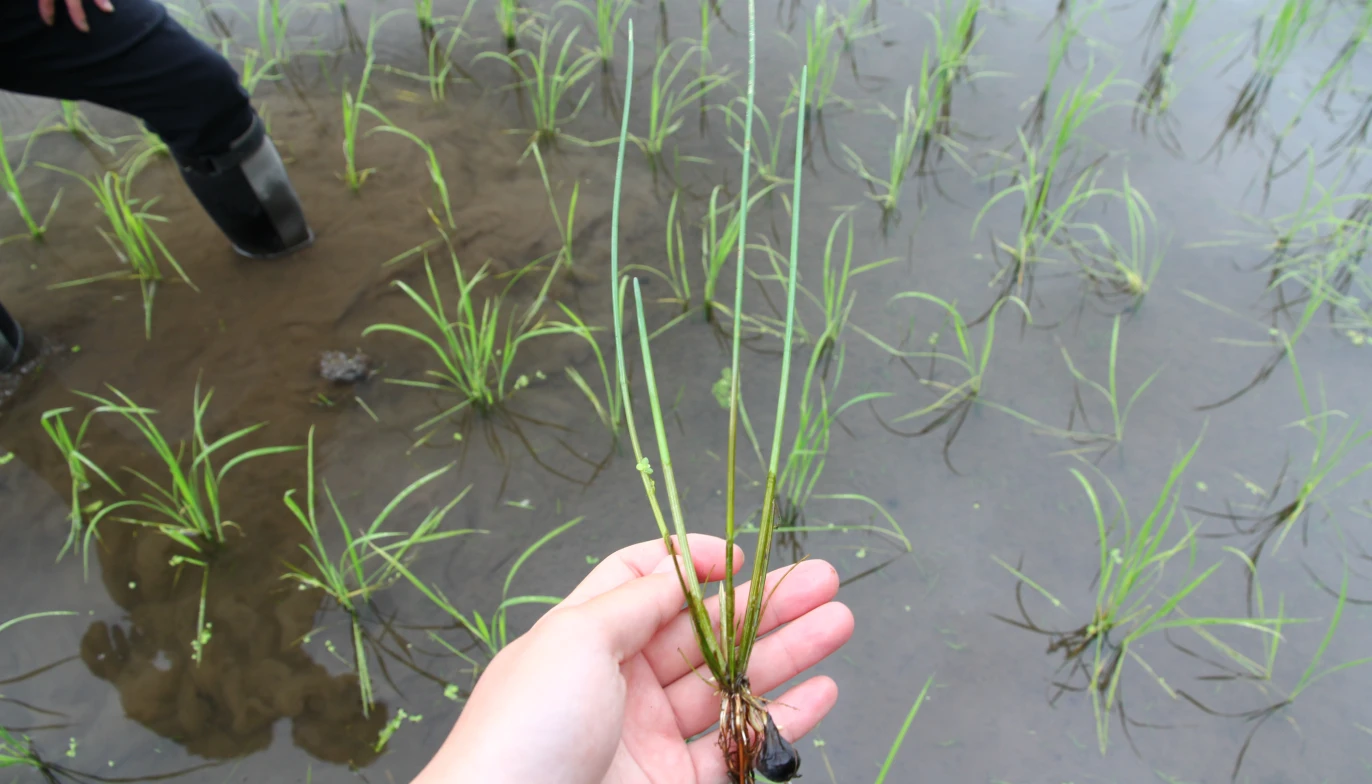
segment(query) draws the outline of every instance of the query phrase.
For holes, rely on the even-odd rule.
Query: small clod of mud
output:
[[[350,355],[343,351],[329,350],[321,353],[319,363],[319,375],[324,379],[336,384],[353,384],[366,380],[374,370],[371,358],[360,351]]]

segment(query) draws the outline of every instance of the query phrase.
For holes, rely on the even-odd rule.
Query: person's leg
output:
[[[17,362],[22,351],[24,335],[20,326],[7,312],[0,302],[0,372],[6,371]]]
[[[90,31],[85,34],[74,27],[58,3],[57,23],[48,27],[39,17],[36,0],[3,0],[0,4],[0,89],[69,100],[84,100],[138,116],[168,144],[195,196],[240,252],[252,256],[276,256],[307,245],[312,237],[281,160],[263,129],[231,64],[169,16],[164,6],[154,0],[120,0],[114,13],[88,9]]]

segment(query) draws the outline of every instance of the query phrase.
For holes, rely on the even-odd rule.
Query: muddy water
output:
[[[348,664],[347,620],[317,595],[277,579],[305,539],[279,499],[305,482],[303,457],[290,454],[243,466],[226,487],[227,513],[243,530],[212,571],[207,611],[215,633],[199,668],[185,663],[196,620],[199,576],[170,569],[167,541],[111,526],[84,579],[78,558],[51,563],[66,534],[67,474],[38,425],[39,415],[109,383],[157,410],[169,436],[185,436],[196,379],[215,390],[207,426],[217,433],[265,420],[253,444],[300,443],[313,426],[321,471],[349,520],[361,521],[429,469],[457,465],[405,505],[412,518],[472,487],[447,524],[486,531],[432,546],[415,568],[462,607],[489,613],[513,558],[555,524],[585,518],[522,569],[516,591],[564,594],[597,557],[653,533],[635,476],[562,368],[573,365],[599,387],[593,352],[574,338],[528,343],[515,368],[531,380],[499,422],[449,422],[420,447],[412,429],[451,402],[383,379],[419,379],[432,360],[412,342],[360,332],[381,321],[422,326],[392,281],[422,282],[418,257],[382,264],[435,236],[424,206],[432,201],[422,155],[402,138],[381,134],[360,142],[359,165],[376,169],[357,196],[342,186],[337,84],[362,66],[340,15],[304,6],[291,21],[295,47],[340,53],[297,58],[290,83],[261,85],[257,93],[319,238],[313,248],[281,263],[237,260],[164,161],[141,175],[136,189],[170,220],[159,231],[200,290],[169,283],[157,295],[152,341],[144,340],[137,288],[117,281],[52,291],[50,285],[107,271],[115,261],[91,227],[97,216],[75,185],[32,166],[22,177],[30,203],[46,205],[59,186],[67,188],[45,244],[5,244],[0,296],[48,349],[0,415],[0,447],[17,457],[0,468],[0,554],[9,616],[53,608],[80,612],[9,631],[0,659],[4,726],[64,725],[31,733],[43,752],[87,773],[139,779],[210,763],[224,768],[189,775],[272,780],[408,780],[439,745],[461,704],[444,697],[445,685],[470,686],[469,667],[427,638],[433,629],[458,648],[471,644],[405,585],[382,595],[369,624],[379,708],[362,717]],[[890,781],[1225,782],[1254,722],[1202,712],[1131,664],[1122,688],[1134,749],[1114,720],[1109,754],[1101,757],[1086,695],[1054,696],[1060,658],[1043,654],[1048,640],[990,617],[1018,617],[1014,580],[991,556],[1015,563],[1065,603],[1059,611],[1027,591],[1025,607],[1044,628],[1071,629],[1090,620],[1097,563],[1094,524],[1065,452],[1074,447],[986,406],[974,409],[944,456],[944,431],[913,439],[887,433],[870,408],[845,414],[817,492],[866,494],[900,521],[914,548],[906,555],[881,536],[829,532],[795,536],[781,555],[829,558],[850,581],[842,594],[859,618],[855,640],[823,668],[844,690],[838,709],[801,747],[810,780],[869,781],[925,677],[937,678]],[[1263,239],[1205,245],[1255,226],[1244,215],[1283,216],[1298,205],[1306,179],[1300,166],[1263,193],[1270,144],[1261,136],[1204,159],[1248,66],[1225,67],[1244,53],[1257,8],[1218,1],[1205,5],[1181,50],[1174,128],[1182,154],[1133,129],[1128,106],[1116,105],[1087,124],[1077,163],[1107,154],[1105,182],[1114,187],[1123,169],[1156,210],[1170,247],[1152,293],[1121,324],[1118,383],[1126,396],[1162,368],[1130,413],[1123,443],[1097,461],[1141,516],[1179,453],[1205,430],[1182,500],[1200,510],[1255,503],[1243,479],[1271,488],[1290,459],[1280,507],[1313,448],[1308,434],[1284,426],[1302,415],[1287,365],[1231,406],[1196,411],[1245,385],[1271,352],[1234,343],[1267,339]],[[842,157],[845,144],[880,172],[895,125],[874,107],[897,105],[931,36],[923,5],[878,4],[882,33],[859,41],[834,90],[852,105],[826,109],[806,171],[801,275],[814,277],[835,207],[857,206],[856,264],[895,255],[899,261],[857,278],[853,323],[889,342],[920,342],[941,326],[936,313],[887,298],[917,288],[979,312],[994,300],[991,234],[1008,237],[1018,216],[1010,206],[993,209],[974,235],[973,220],[1002,180],[988,183],[1043,81],[1055,4],[1041,3],[984,13],[978,79],[955,90],[953,119],[969,171],[947,159],[905,191],[898,221],[886,226]],[[483,263],[502,273],[556,250],[558,239],[536,168],[521,157],[527,121],[500,65],[485,60],[436,107],[416,81],[378,71],[370,97],[385,114],[435,145],[453,191],[457,250],[469,274]],[[1321,499],[1306,529],[1263,558],[1262,584],[1270,605],[1312,622],[1288,628],[1271,685],[1204,680],[1218,671],[1154,636],[1137,650],[1165,681],[1223,715],[1266,708],[1294,685],[1318,648],[1335,604],[1316,581],[1337,586],[1349,555],[1351,595],[1368,597],[1364,552],[1368,482],[1355,480]],[[1091,378],[1105,380],[1112,308],[1087,295],[1065,264],[1038,274],[1029,328],[1004,318],[984,388],[986,398],[1059,428],[1067,425],[1075,396],[1061,349]],[[1367,777],[1368,675],[1356,668],[1323,679],[1260,728],[1239,773],[1242,782],[1359,781]],[[708,390],[726,356],[711,327],[691,318],[657,339],[658,376],[678,415],[673,448],[697,526],[719,518],[724,419]],[[580,181],[575,275],[557,280],[553,294],[593,324],[608,324],[608,220],[614,149],[563,145],[549,160],[560,205]],[[1090,71],[1142,80],[1144,5],[1094,16],[1059,76],[1052,100]],[[1366,410],[1367,354],[1319,319],[1298,348],[1302,370],[1332,409]],[[874,411],[887,420],[936,400],[907,370],[850,330],[841,393],[892,392]],[[671,182],[631,154],[624,203],[625,258],[663,268],[662,239]],[[676,166],[692,222],[714,184],[738,182],[724,119],[712,112],[702,132],[692,115],[675,139],[683,154],[713,160]],[[1245,613],[1244,568],[1221,548],[1251,545],[1225,521],[1191,513],[1204,532],[1195,563],[1229,562],[1184,606],[1193,616]],[[759,108],[774,119],[799,57],[780,31],[802,38],[809,4],[760,8]],[[1282,125],[1343,38],[1336,13],[1278,79],[1268,124]],[[695,36],[697,11],[686,2],[633,10],[642,53],[654,39]],[[102,422],[88,438],[97,462],[148,468],[151,456],[122,423]],[[317,379],[320,351],[362,349],[378,362],[379,375],[351,389]],[[611,138],[620,88],[598,84],[570,132],[588,141]],[[89,172],[110,162],[66,135],[49,133],[33,143],[32,157]],[[377,37],[380,62],[422,71],[419,37],[402,15]],[[1323,666],[1367,655],[1367,607],[1349,604]],[[727,7],[715,32],[715,62],[740,74],[745,10]],[[1331,118],[1312,108],[1286,145],[1326,144],[1340,133],[1348,106]],[[810,524],[876,522],[862,505],[817,499],[806,510]],[[779,363],[764,340],[748,364],[761,411]],[[476,8],[460,61],[496,45],[490,9]],[[39,127],[51,104],[6,100],[5,130]],[[787,219],[781,199],[762,202],[753,224],[759,243]],[[401,707],[411,716],[381,756],[370,750],[378,730]],[[95,125],[111,135],[130,132],[128,120],[88,107]],[[1320,171],[1323,181],[1361,184],[1353,160]],[[644,123],[647,66],[640,53],[634,122]],[[538,286],[521,281],[510,302],[529,303]],[[750,312],[768,312],[760,288],[749,288]],[[1257,636],[1225,637],[1259,657]],[[1088,410],[1097,426],[1109,412],[1092,399]],[[1178,562],[1164,584],[1181,584],[1187,567]],[[6,209],[0,235],[23,228]],[[1114,210],[1089,219],[1120,228]],[[1348,456],[1345,471],[1369,460],[1366,451]],[[353,2],[354,22],[373,10]],[[60,756],[75,736],[75,760]]]

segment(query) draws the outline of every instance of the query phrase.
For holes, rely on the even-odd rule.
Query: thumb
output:
[[[601,632],[603,641],[619,662],[640,652],[664,625],[681,613],[684,595],[674,562],[681,556],[666,556],[661,559],[650,574],[637,578],[591,600],[572,610]]]

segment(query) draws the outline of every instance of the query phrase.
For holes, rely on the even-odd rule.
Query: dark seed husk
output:
[[[793,745],[781,736],[770,714],[767,715],[763,743],[754,762],[755,771],[773,782],[787,782],[800,777],[800,755]]]

